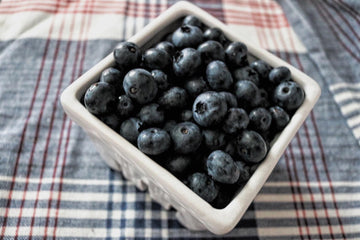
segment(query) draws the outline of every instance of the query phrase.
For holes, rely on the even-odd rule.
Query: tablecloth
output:
[[[227,24],[235,31],[250,38],[254,43],[269,50],[314,78],[321,86],[322,94],[318,103],[286,150],[267,182],[235,229],[224,236],[216,236],[208,232],[192,232],[184,228],[177,222],[174,211],[167,211],[151,200],[146,192],[139,191],[120,174],[106,166],[83,131],[65,115],[59,103],[59,96],[64,88],[113,50],[118,42],[127,39],[176,1],[167,0],[1,0],[0,6],[0,239],[210,239],[214,238],[253,239],[360,239],[360,13],[360,1],[351,0],[324,0],[320,1],[302,0],[287,1],[283,0],[197,0],[193,2]]]

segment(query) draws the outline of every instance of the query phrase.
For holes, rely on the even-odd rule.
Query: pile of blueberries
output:
[[[194,16],[185,16],[181,26],[151,48],[142,50],[132,42],[121,42],[113,53],[117,65],[104,70],[98,82],[90,86],[83,98],[85,107],[106,124],[182,181],[197,194],[214,207],[221,208],[225,207],[248,180],[262,160],[266,157],[271,141],[288,123],[294,113],[303,102],[305,95],[303,89],[291,79],[291,71],[286,67],[272,67],[262,60],[249,62],[246,44],[239,42],[230,42],[219,28],[208,28]]]

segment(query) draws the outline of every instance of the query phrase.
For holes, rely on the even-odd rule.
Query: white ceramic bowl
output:
[[[81,126],[93,141],[105,162],[112,168],[122,172],[124,176],[142,190],[148,188],[151,198],[160,203],[164,208],[169,209],[172,205],[177,211],[177,219],[186,227],[191,230],[208,230],[216,234],[225,234],[234,228],[267,179],[289,143],[317,101],[321,92],[317,83],[312,79],[300,71],[267,51],[255,46],[239,33],[235,33],[218,20],[194,5],[187,2],[178,2],[154,20],[134,36],[128,40],[135,43],[143,48],[147,48],[157,42],[169,32],[179,26],[181,17],[191,14],[196,16],[208,26],[220,28],[231,41],[240,41],[246,44],[250,55],[265,61],[274,67],[282,65],[288,67],[291,71],[293,79],[302,86],[306,94],[305,101],[293,116],[289,124],[273,142],[266,158],[261,164],[244,187],[224,209],[216,209],[202,199],[169,172],[141,152],[134,146],[87,111],[81,103],[80,99],[90,85],[97,81],[103,70],[114,65],[114,60],[112,52],[105,58],[65,89],[61,97],[61,103],[65,111],[74,122]]]

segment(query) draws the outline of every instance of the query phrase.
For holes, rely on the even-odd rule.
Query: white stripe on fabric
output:
[[[355,102],[349,102],[351,103],[341,106],[341,109],[344,115],[347,116],[353,112],[356,111],[360,109],[360,104]]]
[[[354,89],[355,89],[355,90],[360,88],[360,83],[350,83],[343,82],[335,84],[334,84],[329,87],[330,90],[333,91],[345,88]]]
[[[296,214],[296,210],[292,210],[257,210],[255,211],[256,219],[280,219],[287,218],[294,219],[298,217]],[[313,210],[301,210],[301,212],[305,211],[306,218],[315,218],[315,211],[317,215],[316,217],[319,218],[325,218],[329,217],[332,218],[336,218],[338,217],[337,213],[335,209],[327,209],[328,217],[324,209],[317,209]],[[356,217],[360,216],[360,208],[350,208],[348,209],[338,209],[339,215],[342,217]]]
[[[348,119],[348,123],[350,127],[352,127],[356,126],[360,124],[360,114],[355,116],[354,116]]]

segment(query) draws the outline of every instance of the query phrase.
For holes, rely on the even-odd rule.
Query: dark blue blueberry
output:
[[[196,76],[197,77],[193,77],[185,82],[184,87],[190,96],[190,97],[194,99],[195,98],[200,94],[209,90],[206,81],[205,82],[201,76],[200,77]]]
[[[118,44],[116,49],[114,49],[113,55],[117,64],[118,65],[120,69],[131,69],[137,67],[141,62],[142,58],[142,54],[141,50],[136,44],[129,42],[120,42],[122,43]]]
[[[211,204],[214,208],[221,209],[225,208],[232,200],[233,199],[236,192],[237,191],[239,190],[239,186],[232,184],[219,184],[219,191],[218,195],[211,203]]]
[[[230,72],[226,66],[224,62],[218,60],[210,62],[207,66],[206,71],[206,78],[209,85],[212,89],[220,91],[223,90],[229,90],[232,86],[233,83],[233,79]]]
[[[303,90],[300,85],[295,82],[291,81],[287,81],[279,84],[276,88],[274,92],[274,102],[285,110],[290,112],[295,110],[300,107],[300,106],[303,102],[305,97],[305,94]]]
[[[256,106],[257,103],[254,100],[257,95],[259,90],[257,86],[252,82],[247,80],[243,80],[241,81],[237,81],[235,85],[235,94],[237,98],[239,106],[247,110],[252,108]]]
[[[222,45],[218,42],[216,41],[210,40],[208,41],[207,41],[198,46],[197,51],[199,51],[200,52],[203,64],[205,64],[206,65],[215,60],[225,61],[225,52]]]
[[[269,111],[272,117],[272,127],[277,130],[275,131],[280,131],[284,129],[289,122],[290,120],[290,118],[287,112],[282,108],[278,106],[274,106],[269,109]]]
[[[172,129],[170,133],[171,137],[172,138],[174,147],[173,148],[175,152],[183,154],[186,154],[194,152],[198,149],[201,144],[202,140],[202,136],[201,131],[197,125],[191,122],[183,122],[178,124],[173,128]]]
[[[187,180],[189,188],[206,201],[210,203],[211,202],[217,197],[219,190],[219,188],[217,184],[209,177],[206,174],[197,172],[189,176]]]
[[[165,113],[164,112],[161,108],[159,104],[155,103],[151,103],[142,107],[139,113],[139,117],[143,123],[147,125],[148,126],[157,126],[161,125],[164,121],[165,117]]]
[[[91,113],[97,115],[109,113],[112,111],[115,105],[116,99],[116,93],[115,88],[108,84],[104,82],[99,82],[92,84],[87,90],[84,97],[84,103],[87,110]]]
[[[256,71],[261,79],[264,81],[266,81],[268,78],[270,72],[272,68],[271,66],[264,61],[262,60],[258,60],[253,62],[250,64],[250,67]]]
[[[265,157],[267,153],[267,146],[265,141],[260,134],[254,131],[245,130],[239,134],[236,140],[237,152],[241,159],[246,162],[251,163],[257,163],[263,160]]]
[[[244,162],[240,161],[235,161],[235,164],[239,170],[240,173],[239,178],[237,182],[240,186],[241,185],[245,182],[248,181],[251,175],[250,172],[250,166],[246,165]]]
[[[210,176],[216,181],[221,183],[230,184],[236,183],[239,178],[240,172],[235,163],[230,155],[220,150],[216,150],[209,155],[207,161],[207,171]]]
[[[247,80],[252,81],[255,85],[259,86],[260,81],[259,78],[258,74],[255,70],[248,66],[244,66],[246,67],[239,68],[233,71],[232,74],[234,78],[235,81]]]
[[[236,108],[238,105],[237,100],[235,95],[229,92],[221,91],[223,92],[219,92],[220,95],[224,98],[225,98],[228,108]]]
[[[205,129],[202,131],[203,137],[203,141],[205,146],[210,150],[216,150],[220,149],[225,146],[227,142],[226,140],[226,136],[222,131],[218,130],[209,129]]]
[[[232,140],[229,140],[224,149],[224,152],[228,153],[229,155],[233,157],[233,159],[235,159],[237,155],[236,142],[233,138]]]
[[[222,128],[224,132],[230,134],[234,134],[239,132],[244,129],[246,129],[249,123],[249,118],[245,110],[241,108],[230,108],[228,111],[227,115],[223,123]]]
[[[191,166],[191,158],[187,155],[173,155],[166,160],[164,167],[173,174],[178,177],[182,177],[187,173]]]
[[[159,90],[163,91],[168,89],[170,85],[168,77],[163,71],[159,70],[152,70],[151,73],[154,79],[157,84]]]
[[[218,28],[208,28],[204,33],[203,35],[205,40],[212,40],[217,41],[223,45],[225,44],[227,40],[222,31]]]
[[[197,46],[203,42],[203,34],[201,29],[195,26],[189,25],[183,25],[180,27],[173,33],[172,38],[172,42],[174,46],[180,49],[183,48],[196,48]]]
[[[201,61],[201,56],[199,52],[195,49],[191,48],[185,48],[175,54],[174,60],[173,63],[173,70],[175,75],[179,77],[189,77],[194,75],[198,70],[201,66],[202,62]]]
[[[231,42],[233,43],[229,44],[225,51],[226,57],[226,62],[230,65],[228,66],[239,67],[244,66],[248,64],[247,55],[248,50],[247,49],[246,45],[240,42]]]
[[[192,121],[193,115],[191,110],[186,109],[182,111],[181,114],[181,121],[186,122]]]
[[[266,108],[270,106],[270,102],[268,98],[268,92],[264,89],[259,89],[259,90],[256,96],[254,101],[256,106],[259,107],[261,107]]]
[[[227,112],[227,104],[225,99],[220,95],[217,92],[209,91],[199,95],[194,101],[192,110],[194,119],[200,126],[207,127],[213,126],[221,123],[225,116]]]
[[[154,47],[157,49],[163,50],[167,52],[170,56],[173,56],[175,52],[175,47],[171,42],[167,41],[164,41],[159,43]]]
[[[103,115],[99,116],[99,119],[108,126],[112,129],[117,132],[119,130],[120,124],[121,123],[117,115],[112,113],[105,115]]]
[[[185,89],[178,87],[173,87],[166,91],[159,97],[158,102],[165,110],[174,110],[172,109],[177,108],[179,109],[184,108],[187,104],[188,100],[188,96]]]
[[[289,69],[288,68],[284,66],[280,66],[280,67],[275,68],[270,71],[269,76],[269,81],[277,85],[281,83],[281,82],[290,81],[291,77],[291,73]]]
[[[143,55],[143,63],[146,68],[149,69],[154,70],[152,69],[166,70],[172,63],[172,59],[171,57],[166,51],[155,48],[151,48],[147,50],[146,51]]]
[[[249,171],[251,176],[255,171],[256,171],[260,164],[260,163],[256,164],[250,166],[250,170]]]
[[[143,130],[139,135],[137,139],[137,145],[140,151],[141,151],[146,154],[151,155],[158,155],[165,152],[166,151],[170,148],[171,143],[171,139],[168,133],[164,130],[157,128],[148,128],[150,129]]]
[[[172,38],[173,32],[171,32],[169,33],[164,36],[162,41],[164,41],[172,43]]]
[[[155,98],[158,91],[157,85],[154,79],[151,74],[147,71],[143,69],[137,68],[139,69],[134,69],[128,72],[125,77],[123,82],[123,86],[126,94],[127,95],[136,102],[140,104],[145,104],[151,102]]]
[[[173,128],[177,125],[177,122],[174,120],[169,120],[165,122],[163,129],[168,132],[170,133]]]
[[[134,105],[131,99],[126,95],[122,95],[118,97],[117,106],[117,108],[116,106],[118,116],[122,118],[126,118],[130,116],[130,115],[134,110]]]
[[[103,71],[102,72],[100,78],[100,82],[105,82],[114,87],[115,87],[118,92],[120,92],[122,91],[123,81],[124,74],[116,68],[111,67],[109,68],[108,68]]]
[[[123,121],[120,127],[120,132],[119,130],[120,135],[132,143],[136,143],[139,133],[140,135],[141,128],[143,124],[140,119],[136,118],[130,118],[124,121]]]
[[[250,127],[254,130],[258,132],[264,132],[268,130],[270,128],[272,119],[270,112],[264,108],[254,108],[249,114],[250,123]]]
[[[186,16],[183,20],[183,24],[188,25],[196,26],[197,27],[201,29],[203,26],[202,22],[195,16],[193,15],[190,15]]]

